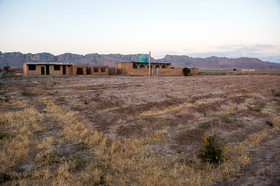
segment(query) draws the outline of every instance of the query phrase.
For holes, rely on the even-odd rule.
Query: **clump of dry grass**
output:
[[[43,93],[43,89],[38,87],[25,87],[24,90],[25,91],[21,94],[25,95],[23,94],[28,95],[41,95]]]
[[[0,104],[3,104],[5,106],[12,106],[22,108],[28,107],[27,106],[29,102],[28,100],[18,100],[11,98],[6,98],[4,102]]]
[[[77,90],[84,90],[88,87],[85,85],[82,84],[78,85],[74,87],[73,88]]]
[[[51,89],[53,86],[54,88],[55,82],[47,81],[45,84],[45,88],[47,89]]]
[[[0,113],[0,127],[1,131],[5,131],[6,133],[10,134],[11,137],[0,141],[1,145],[0,150],[1,148],[0,155],[0,161],[1,167],[0,172],[4,172],[13,167],[20,161],[28,157],[28,154],[31,146],[34,145],[33,138],[34,140],[34,133],[42,130],[41,126],[36,123],[42,121],[42,114],[37,111],[37,110],[32,108],[28,108],[21,111],[14,112]]]
[[[144,112],[143,112],[137,116],[140,118],[140,117],[155,116],[165,114],[171,112],[177,111],[183,109],[188,108],[192,106],[194,106],[190,103],[182,103],[184,104],[180,104],[176,106],[170,106],[166,108],[162,109],[156,109]]]

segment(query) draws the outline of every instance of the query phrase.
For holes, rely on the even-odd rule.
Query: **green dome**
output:
[[[141,55],[139,58],[139,62],[148,62],[148,57],[145,55]]]

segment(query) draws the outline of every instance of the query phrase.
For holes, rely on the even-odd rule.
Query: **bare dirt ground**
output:
[[[96,77],[92,76],[30,77],[13,77],[7,78],[0,82],[0,113],[7,118],[6,113],[18,113],[27,108],[35,109],[42,119],[35,122],[41,128],[33,131],[32,140],[37,140],[38,144],[31,144],[27,155],[20,158],[12,165],[8,165],[0,170],[0,174],[14,175],[17,179],[10,178],[2,183],[26,184],[25,180],[33,180],[35,184],[42,183],[49,179],[57,179],[55,183],[72,184],[76,183],[87,184],[125,185],[196,184],[207,185],[211,184],[224,185],[280,185],[280,166],[279,162],[280,146],[279,126],[280,122],[280,75],[227,75],[222,76],[157,77],[139,77],[117,76]],[[162,167],[155,163],[153,166],[158,168],[158,175],[148,179],[148,175],[155,174],[132,169],[137,173],[144,174],[141,178],[135,175],[124,178],[120,178],[119,174],[132,171],[131,166],[138,166],[137,161],[132,160],[137,155],[126,155],[114,168],[116,160],[110,159],[109,163],[104,165],[100,162],[109,160],[100,158],[97,153],[102,150],[106,153],[103,146],[90,143],[86,137],[80,133],[74,133],[75,128],[64,128],[67,123],[74,121],[80,123],[90,131],[95,131],[108,141],[106,147],[112,149],[112,144],[122,143],[119,148],[129,149],[133,145],[145,152],[152,152],[157,155],[152,162],[159,161],[167,166]],[[200,156],[202,149],[203,134],[212,134],[217,132],[224,138],[223,144],[228,146],[229,159],[237,162],[229,162],[228,170],[218,175],[218,170],[224,170],[223,166],[209,168],[208,173],[200,173],[203,169],[208,170],[191,158]],[[66,162],[70,173],[76,175],[91,171],[98,171],[95,182],[84,182],[88,177],[72,180],[60,172],[62,162]],[[34,172],[46,170],[46,163],[48,170],[57,171],[56,176],[51,176],[46,178],[36,177]],[[49,140],[49,148],[54,155],[56,163],[50,162],[49,154],[44,154],[47,150],[37,145],[45,142]],[[14,136],[13,131],[4,126],[11,120],[3,119],[0,123],[3,131]],[[188,169],[188,165],[194,173],[194,177],[186,176]],[[155,155],[141,155],[146,160]],[[101,169],[90,169],[92,163]],[[139,169],[143,170],[150,169],[148,164]],[[123,164],[131,164],[130,167],[120,168]],[[66,113],[63,117],[55,114]],[[3,144],[9,144],[9,141],[2,141]],[[43,158],[38,158],[41,153]],[[4,154],[1,159],[8,155]],[[210,177],[204,176],[209,173]]]

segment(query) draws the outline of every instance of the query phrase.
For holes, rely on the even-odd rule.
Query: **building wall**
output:
[[[125,75],[138,76],[148,76],[149,74],[149,69],[147,68],[140,68],[134,69],[133,67],[133,63],[117,63],[117,74]]]
[[[109,75],[109,69],[108,65],[106,66],[89,66],[91,69],[91,75]],[[98,72],[95,72],[94,69],[98,69]],[[102,71],[103,68],[103,73]]]
[[[109,75],[117,75],[117,68],[115,67],[109,67]]]
[[[183,69],[181,68],[177,68],[173,69],[157,69],[158,71],[158,76],[184,76],[183,71]]]
[[[64,65],[56,64],[56,65],[60,66],[60,70],[54,70],[54,66],[55,64],[25,64],[24,63],[23,68],[24,75],[42,75],[41,72],[41,67],[44,67],[44,75],[47,75],[47,70],[46,72],[46,67],[49,66],[49,73],[48,75],[59,75],[63,75],[63,66],[65,66],[65,70],[66,74],[64,75],[71,75],[72,73],[72,65]],[[35,65],[35,70],[29,70],[29,65]]]
[[[109,75],[109,67],[107,66],[94,66],[78,65],[73,65],[73,69],[72,74],[75,75]],[[90,73],[87,73],[87,68],[90,68]],[[78,74],[78,71],[82,72],[80,73],[82,74]]]
[[[191,74],[189,75],[198,75],[199,73],[199,68],[190,68],[191,70]]]
[[[148,76],[149,74],[148,64],[147,63],[143,63],[144,67],[145,66],[144,68],[140,68],[141,63],[134,63],[136,64],[138,68],[137,69],[133,68],[133,62],[125,62],[123,63],[117,63],[117,74],[125,75],[140,76]],[[184,76],[183,72],[183,68],[171,67],[171,64],[165,64],[166,68],[164,69],[161,68],[163,64],[159,64],[160,68],[157,68],[157,75],[160,76]],[[190,67],[191,71],[190,75],[194,75],[198,74],[199,70],[198,68],[191,68]],[[151,68],[155,68],[157,64],[153,64],[152,63]],[[151,69],[151,75],[153,75],[153,69]]]
[[[23,68],[24,70],[24,75],[41,75],[41,65],[39,66],[40,65],[35,65],[36,67],[35,68],[37,69],[33,70],[29,70],[28,64],[24,64]]]
[[[184,76],[183,69],[184,68],[176,68],[172,69],[158,69],[158,76]],[[197,68],[190,68],[191,72],[190,75],[197,75],[199,73],[199,69]]]

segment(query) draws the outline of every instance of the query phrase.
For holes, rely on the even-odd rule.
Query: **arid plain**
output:
[[[214,184],[235,185],[246,184],[275,185],[280,182],[280,75],[200,75],[198,76],[173,77],[85,76],[36,77],[6,76],[0,83],[0,164],[1,184],[8,185],[55,185],[60,184],[69,185],[209,185]],[[203,162],[200,157],[202,150],[202,142],[205,134],[211,135],[217,132],[224,138],[223,145],[227,147],[225,154],[226,159],[218,165],[213,165]]]

